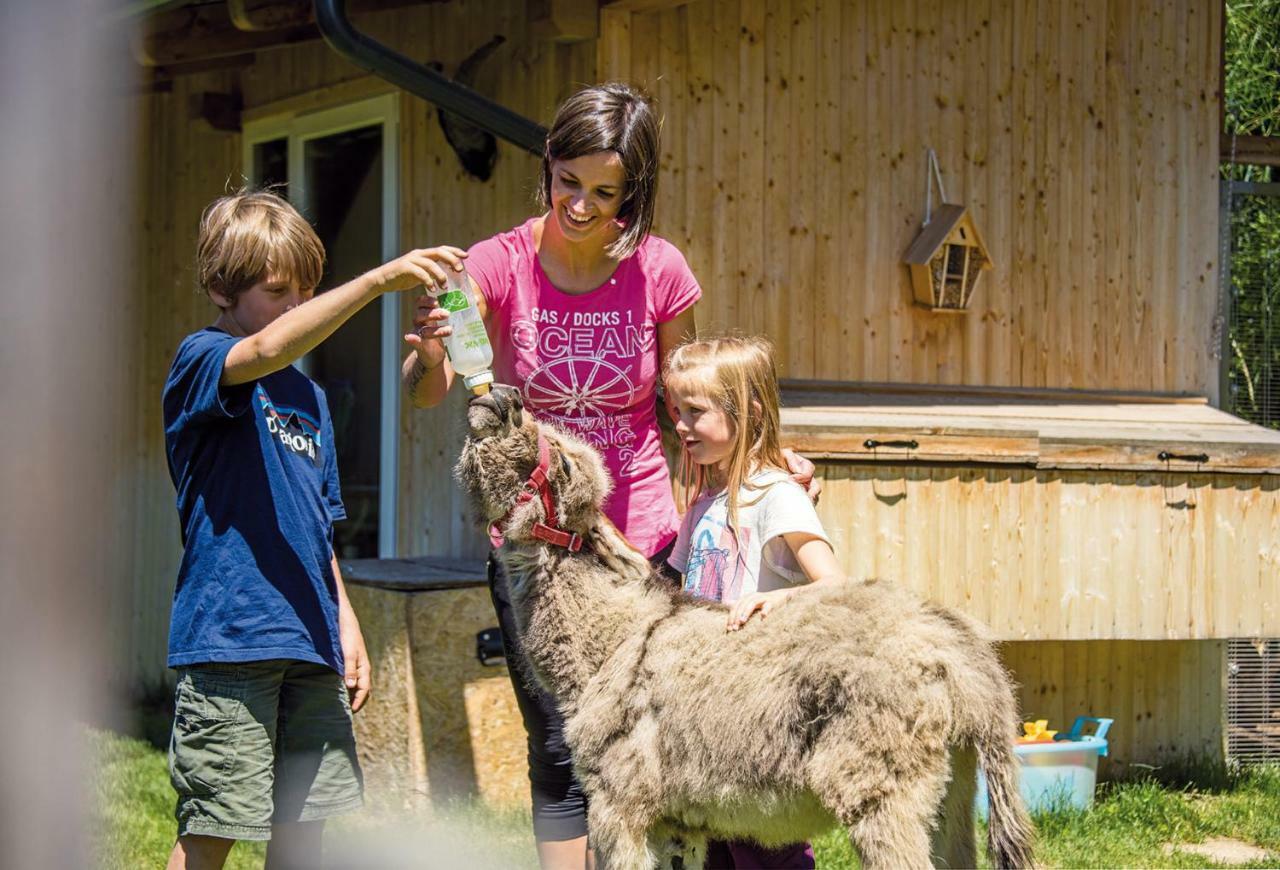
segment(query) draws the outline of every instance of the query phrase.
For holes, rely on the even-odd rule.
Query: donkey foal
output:
[[[726,607],[693,599],[667,589],[600,511],[611,482],[593,448],[524,414],[516,391],[500,387],[468,406],[469,435],[455,473],[500,545],[523,647],[534,677],[561,705],[576,772],[590,799],[589,839],[607,868],[652,868],[660,851],[678,851],[686,869],[701,867],[708,839],[753,839],[768,847],[810,838],[840,822],[868,867],[975,866],[972,811],[975,760],[984,765],[990,798],[989,852],[997,868],[1030,865],[1032,829],[1018,794],[1012,739],[1018,721],[1009,679],[974,621],[884,583],[870,582],[810,591],[738,632],[725,633]]]

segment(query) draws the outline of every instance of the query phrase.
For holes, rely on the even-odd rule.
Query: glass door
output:
[[[396,255],[395,146],[395,95],[298,117],[271,119],[245,129],[246,174],[256,188],[283,184],[282,192],[314,226],[326,250],[326,269],[317,294],[342,284]],[[384,297],[380,303],[363,308],[298,365],[325,389],[333,419],[342,493],[349,518],[335,528],[335,551],[340,558],[389,557],[395,555],[395,537],[399,352],[399,311],[396,298]]]

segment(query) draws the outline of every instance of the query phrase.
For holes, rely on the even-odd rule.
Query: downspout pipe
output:
[[[332,49],[357,66],[397,86],[538,156],[543,154],[547,132],[546,128],[425,66],[417,63],[355,29],[346,15],[345,0],[314,0],[315,19],[322,36]]]

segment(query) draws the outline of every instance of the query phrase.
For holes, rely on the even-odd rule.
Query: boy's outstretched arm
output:
[[[219,384],[226,386],[248,383],[286,367],[316,347],[362,307],[383,293],[406,290],[420,284],[441,288],[447,280],[446,270],[461,262],[466,252],[450,247],[413,250],[346,283],[292,308],[258,331],[237,342],[227,355]]]
[[[339,626],[340,642],[344,659],[344,683],[351,697],[352,713],[358,712],[367,701],[371,688],[371,667],[364,639],[356,616],[348,598],[335,554],[330,560],[339,600]]]

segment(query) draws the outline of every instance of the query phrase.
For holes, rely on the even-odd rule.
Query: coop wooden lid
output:
[[[1044,469],[1102,469],[1168,471],[1187,473],[1280,474],[1280,432],[1262,428],[1210,406],[1204,397],[1191,395],[857,383],[784,380],[782,422],[784,444],[814,459],[834,459],[888,463],[966,463],[1027,466]]]
[[[404,592],[415,592],[470,588],[488,586],[486,560],[433,556],[405,558],[365,558],[340,560],[340,569],[347,584]]]

